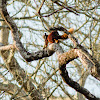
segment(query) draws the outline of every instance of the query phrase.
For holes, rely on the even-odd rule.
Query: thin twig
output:
[[[60,3],[56,1],[57,2],[53,2],[62,7],[63,7],[69,11],[77,15],[80,15],[78,14],[76,9],[73,10],[72,7],[67,6],[69,7],[64,6],[66,5],[60,4]],[[71,9],[70,10],[70,8],[71,8]],[[74,12],[74,10],[75,10],[75,11]]]
[[[42,16],[43,17],[48,17],[54,14],[59,12],[61,10],[65,8],[61,8],[55,11],[50,14]]]

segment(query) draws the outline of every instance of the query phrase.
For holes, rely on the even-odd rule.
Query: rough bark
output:
[[[82,93],[87,99],[92,100],[100,100],[100,98],[95,97],[93,94],[92,94],[86,89],[82,87],[76,82],[74,81],[70,78],[66,69],[66,64],[64,65],[59,67],[60,71],[60,75],[61,75],[65,83],[66,83],[80,93]]]
[[[75,48],[72,53],[70,50],[68,56],[66,53],[62,54],[58,57],[59,61],[59,63],[62,63],[59,65],[62,65],[71,61],[77,58],[78,56],[80,59],[80,60],[85,67],[89,70],[90,74],[96,78],[96,79],[100,80],[100,65],[98,61],[90,55],[86,49],[78,43],[78,40],[64,28],[62,27],[54,27],[49,30],[57,30],[62,31],[67,34],[69,39],[71,39],[75,47]],[[60,58],[62,59],[59,59]]]
[[[6,8],[6,0],[3,0],[1,3],[2,7],[1,5],[1,9],[0,12],[2,16],[10,28],[12,33],[13,38],[15,46],[20,53],[23,58],[27,61],[30,62],[31,61],[40,59],[44,57],[47,57],[53,54],[54,52],[52,50],[46,49],[41,50],[37,52],[31,53],[30,53],[25,49],[20,41],[19,35],[18,31],[19,32],[17,27],[15,23],[11,17],[9,15]]]
[[[28,93],[30,93],[30,95],[26,96],[32,100],[42,100],[43,99],[39,91],[36,89],[35,88],[32,82],[28,76],[26,74],[24,70],[25,69],[22,69],[14,57],[12,53],[9,53],[13,50],[8,51],[10,50],[7,51],[5,50],[9,48],[7,48],[6,47],[4,51],[4,48],[2,52],[1,50],[1,55],[5,63],[6,67],[9,71],[10,72],[12,73],[17,82],[21,85],[23,85],[22,90]],[[4,28],[2,29],[0,35],[1,33],[0,41],[2,44],[7,45],[8,43],[8,38],[9,30]],[[5,23],[2,25],[7,25]],[[1,13],[1,8],[0,11]],[[4,3],[4,0],[3,1]]]
[[[21,85],[23,84],[23,86],[22,91],[31,93],[32,94],[28,96],[27,94],[27,98],[32,99],[33,97],[33,100],[38,100],[42,99],[41,95],[40,95],[38,90],[35,89],[33,84],[32,83],[32,82],[28,76],[26,74],[23,68],[20,67],[20,66],[14,57],[11,51],[12,50],[8,51],[4,50],[6,51],[1,51],[1,56],[3,59],[5,63],[6,67],[9,71],[10,72],[12,73],[17,82]],[[5,35],[5,34],[7,31],[3,29],[2,29],[0,34]],[[0,42],[5,43],[6,42],[5,41],[0,41]],[[14,93],[12,94],[13,96],[15,92],[18,92],[16,91],[11,93]],[[5,44],[5,45],[9,44],[7,42],[7,40],[6,43],[8,44]],[[9,90],[10,92],[10,87]],[[15,89],[14,87],[13,89]]]
[[[65,67],[66,67],[66,63],[67,64],[71,61],[79,57],[83,65],[84,65],[89,69],[91,70],[91,74],[99,80],[100,80],[100,64],[93,58],[92,57],[80,44],[79,46],[77,39],[71,35],[70,34],[67,30],[61,27],[62,28],[57,28],[57,30],[64,31],[73,42],[75,46],[76,49],[73,49],[66,53],[63,53],[63,49],[62,51],[61,48],[58,44],[54,44],[50,45],[48,49],[41,50],[37,52],[33,53],[31,53],[27,52],[20,41],[17,27],[13,20],[12,19],[9,15],[6,8],[6,0],[2,0],[2,3],[0,0],[1,6],[0,12],[2,16],[6,22],[9,26],[12,32],[13,39],[15,44],[15,46],[22,56],[26,61],[31,61],[43,58],[43,57],[47,57],[51,55],[56,51],[58,56],[59,64],[60,67],[59,67],[61,75],[64,81],[73,88],[77,91],[81,93],[87,98],[91,100],[100,100],[99,98],[97,98],[93,95],[86,89],[82,87],[76,82],[71,79],[68,75],[68,73]],[[40,93],[36,90],[32,91],[34,89],[35,89],[32,83],[29,79],[25,74],[24,70],[19,67],[13,67],[15,66],[14,63],[6,63],[6,60],[5,62],[7,65],[7,67],[17,79],[16,80],[21,84],[23,84],[23,89],[24,87],[25,91],[29,92],[33,91],[32,92],[30,96],[35,98],[32,99],[35,100],[39,100],[40,94],[37,93]],[[4,60],[6,59],[3,56]],[[35,95],[39,97],[33,97],[36,96]]]
[[[65,83],[72,87],[73,88],[78,92],[84,95],[87,99],[92,100],[100,100],[100,98],[98,98],[92,94],[86,89],[78,84],[78,83],[74,81],[70,78],[66,69],[66,65],[71,61],[74,59],[77,59],[75,58],[80,57],[77,52],[79,50],[77,49],[73,49],[67,52],[63,53],[63,51],[61,47],[57,44],[54,43],[53,45],[52,43],[50,48],[56,51],[58,58],[59,64],[59,68],[60,74],[62,77]],[[88,62],[87,64],[89,64]],[[82,55],[82,52],[81,53]]]

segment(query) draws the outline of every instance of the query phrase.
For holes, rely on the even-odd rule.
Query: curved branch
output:
[[[18,29],[15,23],[11,17],[9,15],[6,8],[6,1],[8,0],[2,0],[1,5],[2,5],[0,11],[1,14],[4,19],[7,23],[11,30],[14,42],[16,48],[17,48],[21,55],[25,60],[29,62],[34,60],[41,59],[41,58],[51,56],[54,52],[54,51],[47,49],[42,50],[37,52],[31,53],[28,52],[23,46],[20,40],[19,36]]]
[[[85,61],[85,57],[81,58],[80,55],[82,54],[84,56],[82,53],[83,52],[80,52],[80,49],[73,49],[67,52],[63,53],[63,51],[61,47],[62,46],[58,46],[60,45],[53,43],[55,44],[51,44],[49,47],[54,50],[56,51],[58,57],[57,57],[59,62],[59,66],[60,74],[62,77],[65,83],[72,87],[73,88],[78,92],[83,94],[87,99],[92,100],[100,100],[100,98],[95,97],[95,96],[88,91],[88,90],[83,87],[81,87],[78,83],[74,81],[70,78],[66,69],[66,64],[67,64],[71,61],[77,58],[78,57],[84,61]],[[88,64],[87,65],[91,64],[86,62],[84,62]],[[80,53],[80,54],[78,53],[79,51]]]
[[[71,50],[75,52],[72,52],[73,57],[72,55],[71,58],[69,54],[69,57],[66,52],[66,55],[68,56],[63,56],[64,59],[60,61],[60,57],[62,57],[63,50],[61,50],[61,46],[60,48],[58,44],[56,45],[57,44],[50,45],[48,49],[45,49],[34,53],[30,53],[25,50],[27,49],[25,49],[20,41],[17,27],[15,23],[11,17],[9,15],[6,8],[6,1],[8,0],[2,0],[2,3],[0,0],[1,5],[0,3],[1,7],[0,12],[2,16],[9,26],[12,32],[13,39],[15,43],[15,45],[18,50],[22,56],[22,57],[28,61],[31,61],[43,58],[43,57],[47,57],[51,55],[56,51],[58,55],[59,59],[58,58],[60,65],[60,67],[61,75],[66,83],[68,84],[76,90],[86,96],[86,98],[95,100],[100,100],[100,99],[97,98],[93,95],[87,90],[82,87],[80,87],[80,85],[76,82],[75,82],[70,78],[69,78],[67,70],[65,69],[66,63],[67,61],[67,63],[72,60],[78,57],[80,57],[80,60],[81,58],[83,62],[84,59],[88,59],[83,63],[88,63],[86,62],[91,61],[87,64],[89,65],[89,63],[93,63],[90,65],[95,66],[96,70],[97,69],[96,71],[99,75],[100,70],[100,66],[97,66],[97,65],[98,63],[93,58],[92,59],[90,55],[87,55],[85,51],[87,50],[83,49],[83,47],[79,45],[77,39],[73,37],[70,37],[73,35],[70,35],[70,33],[68,33],[68,31],[62,27],[61,29],[57,28],[60,30],[66,32],[64,33],[69,34],[68,36],[73,42],[75,45],[75,46],[77,49],[76,49]],[[80,52],[79,54],[79,51],[78,52],[74,50],[79,50],[78,49],[80,50],[83,52],[81,56],[80,54],[82,53]],[[22,72],[21,70],[20,75]],[[97,64],[95,64],[96,62]]]
[[[95,96],[88,91],[88,90],[83,87],[81,87],[78,83],[74,81],[70,78],[66,69],[66,64],[63,65],[59,67],[60,71],[60,75],[61,75],[65,83],[66,83],[80,93],[82,93],[87,99],[92,100],[100,100],[100,98],[95,97]]]
[[[54,27],[49,29],[52,30],[57,30],[62,31],[67,34],[69,39],[71,39],[75,47],[75,49],[73,50],[68,51],[73,53],[72,54],[72,56],[70,52],[69,55],[67,54],[68,52],[61,55],[60,56],[59,58],[58,56],[59,63],[63,64],[61,65],[68,63],[66,62],[70,62],[72,60],[77,58],[78,57],[79,57],[83,65],[87,68],[89,69],[87,70],[89,70],[91,75],[95,77],[96,79],[100,80],[100,65],[98,61],[90,55],[86,49],[78,43],[78,40],[64,28],[59,26],[60,27]]]

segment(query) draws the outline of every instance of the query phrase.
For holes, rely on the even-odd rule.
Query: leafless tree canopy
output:
[[[1,16],[0,21],[1,21],[0,30],[1,28],[0,35],[0,81],[0,99],[5,100],[3,99],[16,100],[74,100],[85,100],[86,98],[90,100],[100,100],[100,37],[100,1],[98,0],[67,0],[15,0],[0,0],[0,12]],[[68,39],[58,42],[60,43],[55,43],[49,44],[47,48],[43,49],[44,41],[43,37],[44,33],[48,34],[52,30],[57,30],[60,35],[65,33],[68,35]],[[74,28],[74,33],[70,34],[68,31],[69,28]]]

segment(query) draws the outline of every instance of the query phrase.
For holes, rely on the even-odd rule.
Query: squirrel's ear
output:
[[[43,35],[43,39],[45,39],[46,40],[48,35],[46,33]]]
[[[70,32],[72,35],[74,31],[74,28],[71,28],[67,31]]]

